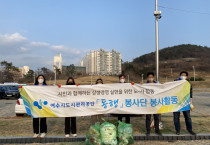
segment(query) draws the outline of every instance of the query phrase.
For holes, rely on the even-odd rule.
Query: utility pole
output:
[[[162,18],[161,17],[161,11],[158,11],[158,0],[155,0],[155,9],[154,13],[155,19],[155,30],[156,44],[156,81],[160,82],[159,81],[159,41],[158,34],[159,36],[158,29],[158,19]]]

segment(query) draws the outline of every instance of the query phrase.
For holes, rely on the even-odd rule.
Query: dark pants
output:
[[[147,114],[146,117],[146,128],[147,132],[150,132],[151,128],[150,129],[151,121],[151,117],[152,115],[151,114]],[[156,132],[159,131],[159,116],[161,115],[157,114],[153,114],[154,118],[155,130]]]
[[[39,134],[39,132],[42,133],[47,133],[47,127],[46,118],[33,118],[33,125],[34,133]],[[40,132],[39,130],[40,128]]]
[[[65,117],[65,134],[70,134],[70,130],[72,134],[76,134],[76,117]],[[71,125],[70,123],[71,121]]]
[[[125,117],[126,119],[126,123],[130,123],[130,115],[126,114],[120,114],[116,115],[118,116],[118,121],[121,121],[122,123],[122,118]]]
[[[188,111],[183,111],[183,113],[185,120],[186,128],[188,131],[192,131],[192,123],[190,115],[190,110],[186,110]],[[174,122],[175,128],[177,132],[180,132],[180,112],[175,112],[173,113],[174,117]]]

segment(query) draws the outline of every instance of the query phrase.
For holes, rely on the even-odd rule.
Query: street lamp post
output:
[[[158,0],[155,0],[155,9],[154,13],[155,19],[155,30],[156,44],[156,81],[160,82],[159,81],[159,45],[158,30],[158,19],[162,18],[161,17],[161,11],[158,11]]]
[[[36,80],[36,74],[34,70],[34,85]]]
[[[144,74],[141,74],[142,80],[142,84],[144,81],[144,77],[143,79]]]
[[[159,41],[158,34],[159,36],[158,29],[158,21],[161,17],[161,11],[158,11],[158,0],[155,0],[155,9],[154,13],[155,19],[155,31],[156,45],[156,81],[159,82]],[[161,114],[159,119],[160,121],[159,125],[161,126],[162,129],[163,125],[161,121]]]
[[[55,70],[54,75],[55,75],[54,78],[54,85],[56,85],[56,79],[57,71],[57,67],[58,66],[54,65],[54,72]]]
[[[192,66],[193,68],[194,80],[195,82],[195,68],[196,67]]]

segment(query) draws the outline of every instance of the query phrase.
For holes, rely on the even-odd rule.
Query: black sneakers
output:
[[[196,135],[196,133],[192,131],[187,131],[192,135]]]
[[[180,131],[176,131],[176,135],[180,135]]]
[[[146,134],[146,136],[150,136],[150,131],[147,131]]]
[[[162,136],[162,133],[159,131],[155,131],[156,134],[160,136]]]

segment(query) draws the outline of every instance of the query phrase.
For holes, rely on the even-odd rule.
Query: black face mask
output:
[[[71,83],[67,83],[67,85],[74,85],[74,83],[72,81]]]

